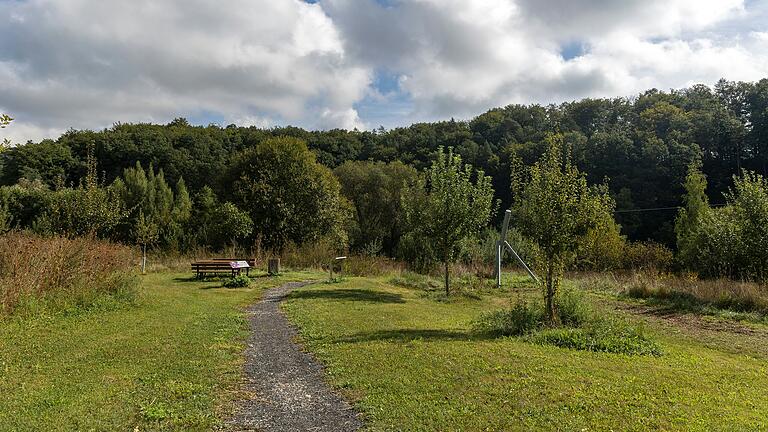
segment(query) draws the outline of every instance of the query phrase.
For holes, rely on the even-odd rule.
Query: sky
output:
[[[719,79],[753,81],[768,77],[768,0],[229,0],[225,2],[203,0],[0,0],[0,113],[7,113],[16,119],[0,136],[18,142],[54,137],[71,128],[99,130],[119,122],[165,123],[182,116],[194,124],[277,126],[294,125],[310,129],[398,127],[422,121],[471,118],[491,108],[517,103],[558,103],[588,97],[632,96],[651,87],[666,90],[700,83],[712,85]]]

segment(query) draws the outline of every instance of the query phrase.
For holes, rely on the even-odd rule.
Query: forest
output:
[[[402,258],[416,267],[432,265],[423,248],[403,210],[403,190],[411,191],[442,149],[450,149],[464,163],[488,177],[494,203],[487,226],[456,256],[485,254],[505,209],[514,207],[515,189],[525,181],[526,170],[540,159],[554,139],[560,142],[564,152],[592,186],[604,188],[610,198],[616,229],[614,234],[644,247],[639,255],[663,255],[680,246],[680,233],[674,230],[680,207],[690,204],[691,169],[701,174],[697,181],[705,183],[696,199],[716,209],[736,200],[745,183],[761,185],[768,166],[768,78],[755,83],[720,80],[713,88],[702,85],[667,92],[654,89],[630,98],[587,99],[555,105],[513,105],[492,109],[468,121],[447,120],[391,129],[309,131],[295,127],[192,126],[181,117],[165,125],[116,123],[103,131],[71,130],[53,140],[5,146],[0,158],[0,212],[3,229],[22,228],[42,233],[75,234],[95,233],[100,237],[172,251],[216,250],[233,245],[280,250],[287,245],[327,239],[337,248]],[[594,261],[588,255],[611,256],[611,252],[583,250],[581,262],[586,267],[616,267],[624,264]],[[525,254],[526,231],[514,221],[518,246]],[[738,275],[732,264],[715,264],[726,269],[704,273]]]

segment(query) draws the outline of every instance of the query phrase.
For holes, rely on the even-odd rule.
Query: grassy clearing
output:
[[[242,343],[248,332],[241,308],[257,300],[263,289],[285,281],[310,279],[317,275],[306,273],[287,273],[276,279],[256,278],[250,288],[222,289],[220,281],[188,281],[189,273],[161,273],[145,276],[138,299],[133,303],[116,304],[109,308],[91,310],[75,314],[46,315],[35,318],[10,318],[0,322],[0,430],[210,430],[220,422],[220,411],[233,396],[241,371]]]
[[[370,430],[755,430],[768,428],[768,366],[767,357],[758,353],[747,355],[732,347],[738,341],[725,334],[705,344],[654,321],[647,329],[663,348],[664,356],[636,356],[575,350],[531,343],[521,338],[488,338],[473,333],[470,324],[486,311],[506,306],[515,295],[478,289],[473,295],[442,299],[428,291],[393,285],[388,277],[374,279],[352,278],[342,283],[308,286],[293,293],[284,307],[292,320],[300,326],[303,343],[327,365],[329,377],[366,415]],[[541,293],[517,279],[516,283],[530,297]]]

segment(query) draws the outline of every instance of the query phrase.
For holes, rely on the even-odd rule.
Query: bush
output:
[[[661,272],[669,270],[673,261],[673,254],[671,250],[665,246],[654,242],[636,242],[628,244],[624,251],[623,267],[626,269],[645,270],[657,271]]]
[[[661,355],[661,350],[657,344],[646,336],[642,327],[634,325],[615,317],[598,316],[576,290],[564,290],[556,301],[560,327],[549,327],[543,307],[519,300],[511,309],[485,313],[473,323],[473,330],[478,333],[495,336],[525,336],[527,341],[538,344],[547,344],[571,349],[617,353],[632,355]]]
[[[556,299],[557,311],[561,325],[572,327],[579,327],[591,321],[594,316],[591,305],[583,299],[583,294],[573,289],[564,289]]]
[[[734,177],[734,188],[725,195],[728,204],[721,208],[706,208],[694,219],[679,218],[678,230],[685,234],[681,239],[681,251],[682,261],[691,269],[704,276],[713,278],[724,277],[764,282],[768,280],[768,248],[764,247],[768,240],[768,180],[760,175],[745,171],[741,177]]]
[[[501,310],[484,313],[478,320],[473,323],[473,327],[475,331],[480,333],[498,336],[519,336],[531,333],[541,327],[544,321],[544,312],[542,308],[533,306],[526,302],[520,301],[511,308],[507,310]]]
[[[409,269],[419,273],[427,274],[433,271],[439,262],[435,252],[431,245],[429,239],[422,238],[411,232],[402,236],[398,245],[397,253],[397,257],[407,263]]]
[[[622,266],[622,262],[627,246],[626,238],[620,234],[620,226],[614,222],[612,218],[606,218],[602,223],[600,227],[589,230],[581,240],[578,248],[575,267],[580,270],[591,270],[600,271],[616,269]]]
[[[13,313],[23,306],[27,306],[32,314],[36,308],[67,309],[89,307],[97,303],[105,296],[121,299],[132,299],[138,280],[133,270],[135,264],[131,250],[127,247],[89,238],[70,239],[59,237],[45,238],[25,233],[11,232],[0,236],[0,315]]]
[[[247,275],[242,274],[235,276],[225,280],[222,285],[227,288],[242,288],[250,286],[251,280]]]

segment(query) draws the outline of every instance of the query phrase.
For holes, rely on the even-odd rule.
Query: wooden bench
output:
[[[197,279],[210,275],[229,275],[233,276],[241,274],[241,270],[245,270],[247,276],[251,267],[256,267],[255,259],[227,258],[214,258],[212,259],[198,260],[191,263],[191,268],[196,274]],[[247,262],[250,267],[240,268],[233,268],[230,263],[240,261]]]

